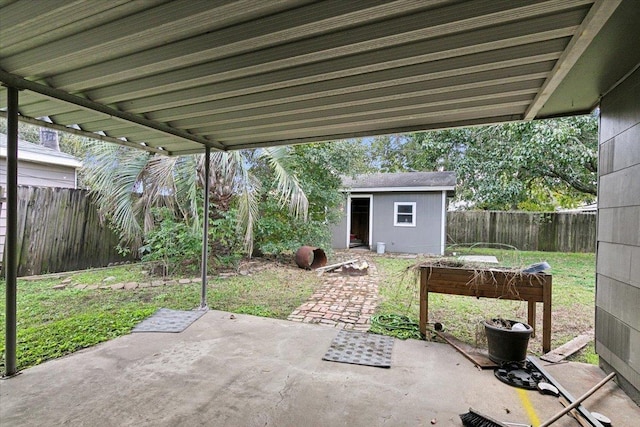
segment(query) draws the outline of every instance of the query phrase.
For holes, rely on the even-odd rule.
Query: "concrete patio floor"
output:
[[[448,345],[414,340],[395,341],[391,369],[386,369],[322,361],[322,357],[339,330],[330,327],[210,311],[182,333],[142,333],[127,335],[87,350],[28,369],[16,377],[0,381],[0,425],[5,426],[181,426],[422,426],[426,425],[461,426],[459,415],[472,407],[502,421],[531,423],[533,414],[543,421],[562,408],[557,398],[532,391],[521,391],[498,381],[491,371],[480,371]],[[614,426],[634,426],[640,418],[640,409],[611,381],[584,404],[589,410],[603,413],[612,418]],[[548,371],[577,397],[606,375],[595,366],[571,363],[547,367]],[[555,426],[578,426],[577,422],[565,415]]]

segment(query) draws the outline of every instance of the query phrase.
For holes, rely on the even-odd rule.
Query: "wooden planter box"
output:
[[[543,336],[542,341],[543,353],[551,351],[551,310],[552,276],[544,273],[533,274],[505,271],[494,269],[479,269],[448,267],[422,266],[420,272],[420,317],[419,322],[421,334],[426,335],[426,327],[428,319],[428,294],[432,292],[455,295],[462,295],[475,297],[494,298],[524,301],[528,301],[528,324],[534,329],[533,336],[535,336],[536,302],[543,302]]]

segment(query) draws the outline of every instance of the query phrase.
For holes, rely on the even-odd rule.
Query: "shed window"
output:
[[[416,202],[394,202],[394,226],[404,226],[415,227],[416,223]]]

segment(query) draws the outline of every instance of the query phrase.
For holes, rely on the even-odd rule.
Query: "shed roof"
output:
[[[357,1],[331,0],[236,0],[226,1],[194,0],[98,1],[60,0],[35,8],[32,0],[0,1],[0,82],[21,90],[19,110],[22,120],[48,127],[71,130],[117,143],[171,155],[202,152],[206,146],[222,150],[328,140],[582,113],[590,111],[604,94],[640,62],[640,8],[637,0],[379,0]],[[0,85],[0,116],[7,99],[7,88]],[[47,117],[54,123],[41,123],[40,117]]]
[[[451,191],[455,189],[456,181],[456,172],[444,171],[442,172],[418,172],[396,173],[379,173],[358,175],[354,177],[343,177],[343,188],[352,192],[357,191],[375,192],[398,191]]]
[[[58,151],[36,144],[27,141],[19,140],[18,143],[18,159],[38,163],[72,167],[76,169],[82,167],[82,163],[75,157],[69,154]],[[0,158],[6,158],[7,152],[7,135],[0,133]]]

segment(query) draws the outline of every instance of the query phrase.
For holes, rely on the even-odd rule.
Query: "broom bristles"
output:
[[[478,412],[471,408],[469,408],[469,412],[464,414],[460,414],[460,417],[464,426],[467,427],[508,427],[507,425]]]

